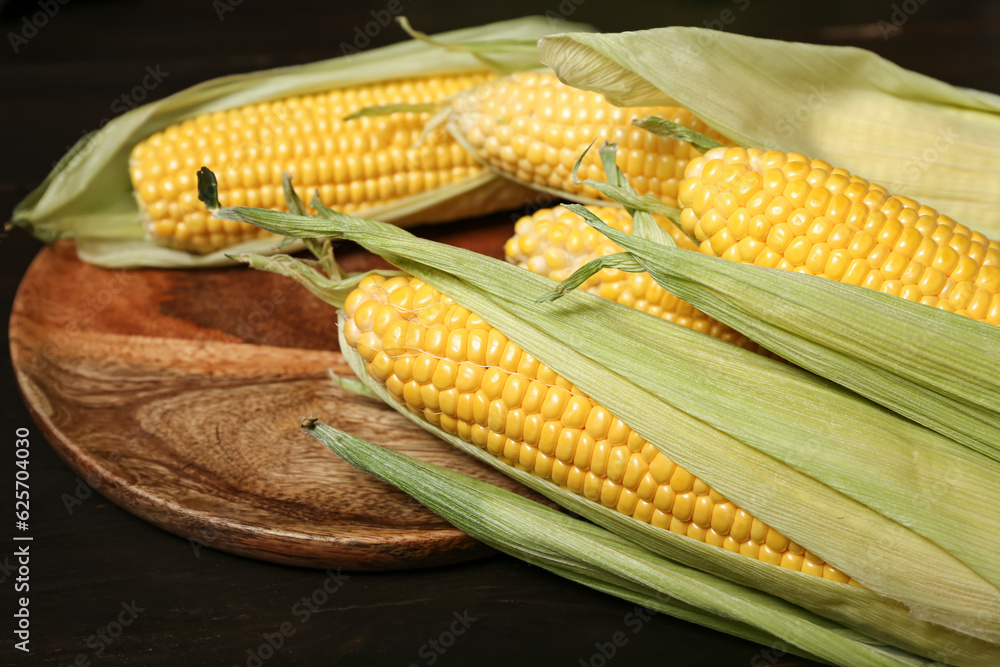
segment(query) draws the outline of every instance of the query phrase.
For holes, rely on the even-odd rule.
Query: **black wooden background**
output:
[[[329,573],[258,562],[206,549],[152,527],[95,494],[68,508],[64,499],[77,493],[78,478],[44,442],[26,412],[5,355],[0,370],[0,495],[4,514],[0,522],[0,661],[6,664],[85,665],[441,665],[550,665],[567,667],[636,664],[700,666],[733,665],[804,665],[809,663],[674,619],[637,617],[633,607],[503,556],[439,569],[384,573],[346,573],[350,578],[331,582]],[[165,74],[149,96],[162,97],[210,77],[331,57],[387,4],[386,0],[348,2],[235,0],[17,0],[0,4],[0,220],[37,184],[71,143],[123,109],[120,99],[153,68]],[[693,1],[509,0],[501,2],[398,0],[416,26],[430,33],[529,14],[552,12],[614,31],[671,25],[704,25],[752,35],[867,47],[908,68],[957,84],[1000,93],[1000,2],[931,0],[807,2],[757,0]],[[32,430],[31,654],[14,651],[13,488],[15,430],[19,426]],[[0,299],[7,314],[20,277],[41,245],[18,230],[0,235]],[[390,26],[370,41],[374,47],[402,39],[400,30]],[[133,618],[120,632],[116,622]]]

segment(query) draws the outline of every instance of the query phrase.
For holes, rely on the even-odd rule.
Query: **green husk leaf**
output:
[[[632,122],[637,126],[660,136],[687,142],[703,153],[724,145],[717,141],[678,123],[662,118],[654,116],[649,116]]]
[[[331,370],[329,373],[331,380],[340,387],[357,395],[375,399],[379,399],[378,395],[363,382],[356,377],[345,377],[339,376]]]
[[[84,236],[76,238],[76,249],[78,257],[85,262],[108,268],[130,268],[147,267],[193,269],[232,265],[230,255],[247,253],[262,254],[273,254],[279,252],[294,252],[303,249],[302,243],[287,244],[287,239],[256,239],[209,254],[199,255],[162,246],[144,237],[128,238],[123,236],[107,238]]]
[[[233,208],[216,211],[218,217],[248,221],[270,230],[300,236],[327,235],[355,241],[456,299],[616,414],[666,454],[738,504],[879,593],[906,602],[912,615],[891,616],[900,609],[865,590],[863,603],[853,588],[829,597],[817,596],[828,583],[761,564],[708,546],[687,564],[703,568],[715,564],[721,572],[738,572],[740,582],[814,605],[814,610],[847,623],[871,623],[898,643],[930,649],[951,641],[964,647],[976,640],[928,625],[927,620],[979,636],[995,637],[998,590],[976,574],[996,566],[981,562],[997,537],[982,530],[994,520],[963,517],[954,507],[978,503],[969,496],[997,494],[996,471],[962,457],[970,452],[807,373],[576,289],[555,304],[538,304],[523,296],[550,292],[555,283],[516,267],[463,250],[418,239],[399,228],[325,211],[326,222],[257,209]],[[972,542],[960,560],[941,547],[960,539]],[[935,460],[951,471],[955,487],[940,482]],[[646,537],[663,549],[672,540],[658,534]],[[907,527],[913,521],[936,542]],[[913,462],[904,472],[898,468],[900,460]],[[886,505],[878,512],[864,503]],[[972,525],[959,529],[956,519]]]
[[[442,40],[440,36],[432,38],[425,33],[415,30],[405,16],[400,16],[397,21],[406,33],[414,39],[419,40],[449,51],[470,53],[517,54],[535,57],[537,52],[537,41],[529,39],[494,39],[465,42],[453,40]],[[555,24],[564,23],[560,18]]]
[[[633,234],[650,241],[670,246],[676,245],[671,236],[654,221],[651,213],[644,208],[631,206],[626,203],[626,209],[633,218]],[[613,143],[606,143],[599,148],[599,155],[605,172],[608,176],[608,184],[621,191],[630,198],[636,198],[643,201],[628,182],[623,172],[616,165],[617,151],[617,145]],[[587,151],[583,152],[574,167],[573,177],[576,181],[576,173],[583,158]],[[678,220],[670,218],[676,225]]]
[[[400,17],[396,20],[406,32],[414,39],[447,51],[468,53],[484,65],[498,74],[503,75],[518,71],[518,68],[486,55],[486,53],[525,54],[533,57],[536,53],[536,43],[530,40],[490,40],[485,43],[471,43],[447,42],[432,38],[427,34],[413,29],[406,17]]]
[[[468,534],[504,552],[565,575],[568,570],[587,585],[619,594],[638,590],[642,602],[656,608],[666,601],[664,610],[688,621],[699,622],[774,647],[786,641],[799,648],[793,652],[850,667],[865,665],[924,665],[924,660],[885,650],[869,639],[776,598],[665,559],[607,531],[481,481],[372,444],[311,419],[305,429],[348,462],[409,493]]]
[[[602,93],[613,103],[625,106],[683,105],[713,128],[741,145],[796,151],[824,160],[886,187],[891,192],[907,195],[995,238],[1000,235],[1000,148],[994,138],[1000,134],[1000,97],[957,87],[899,67],[869,51],[857,48],[814,45],[756,38],[693,27],[672,27],[614,34],[568,34],[543,37],[538,46],[541,59],[568,85]]]
[[[46,241],[68,236],[77,238],[80,256],[90,262],[111,267],[152,266],[187,268],[228,264],[227,253],[274,252],[276,241],[267,238],[221,252],[199,256],[149,243],[131,185],[127,166],[131,150],[137,142],[174,123],[202,114],[284,97],[402,77],[451,72],[483,70],[482,63],[469,53],[412,40],[356,54],[308,64],[216,78],[131,110],[80,140],[38,187],[16,206],[11,220]],[[436,221],[434,208],[463,195],[501,208],[521,206],[525,198],[524,192],[489,174],[482,174],[388,206],[366,211],[366,215],[403,224],[414,219]],[[461,44],[493,41],[500,50],[492,59],[512,69],[530,69],[538,66],[537,54],[511,49],[506,42],[531,41],[554,31],[589,28],[545,17],[529,17],[436,35],[435,42]],[[490,49],[489,43],[476,48]]]
[[[767,646],[784,653],[789,653],[819,662],[827,662],[755,628],[721,616],[710,614],[690,605],[686,605],[651,588],[639,585],[605,571],[594,574],[586,566],[566,565],[554,559],[543,560],[527,551],[519,552],[512,550],[508,554],[535,565],[544,568],[560,576],[593,589],[637,604],[650,611],[661,613]]]
[[[553,291],[538,297],[537,301],[553,301],[562,296],[567,291],[578,288],[592,276],[603,269],[616,269],[631,272],[641,272],[645,269],[631,253],[624,252],[599,257],[587,263],[558,285]],[[576,211],[576,205],[565,205],[568,209]],[[581,206],[581,208],[589,214],[589,210]]]
[[[344,300],[365,276],[374,273],[388,277],[401,275],[400,271],[380,270],[364,273],[352,274],[342,278],[332,278],[324,273],[318,263],[316,267],[303,260],[287,255],[281,254],[270,256],[264,256],[249,253],[231,256],[232,260],[245,264],[259,270],[267,271],[288,277],[303,285],[310,293],[324,301],[339,308],[343,307]]]
[[[332,244],[329,239],[322,240],[308,239],[303,242],[306,247],[318,260],[320,269],[324,275],[333,280],[338,280],[342,277],[338,266],[335,261]],[[306,216],[308,212],[300,197],[292,186],[292,175],[284,171],[283,176],[283,192],[288,210],[295,215]],[[217,182],[213,173],[210,177],[199,174],[198,185],[200,193],[208,189],[215,192],[215,196],[210,199],[217,203],[214,207],[206,201],[206,205],[211,211],[218,207]],[[291,239],[285,236],[283,247],[290,246],[295,242]],[[210,181],[210,185],[206,185],[206,181]]]
[[[617,144],[605,142],[598,150],[608,181],[600,181],[595,179],[579,180],[577,174],[584,158],[595,142],[591,142],[576,160],[572,173],[574,182],[590,186],[623,205],[633,218],[633,233],[648,240],[668,245],[676,245],[669,233],[657,224],[651,214],[656,213],[663,215],[669,219],[677,229],[681,229],[679,211],[662,203],[659,199],[652,195],[638,195],[628,182],[623,172],[616,165]]]
[[[402,112],[407,113],[428,113],[438,111],[439,105],[435,104],[390,104],[388,105],[378,105],[366,107],[344,117],[344,120],[351,120],[364,117],[375,117],[394,114]]]
[[[591,187],[611,198],[612,202],[619,202],[631,213],[635,211],[640,211],[663,215],[679,226],[680,221],[678,210],[665,204],[658,198],[653,195],[638,195],[623,177],[612,182],[593,179],[578,180],[577,174],[585,155],[593,145],[593,141],[580,155],[574,165],[572,174],[574,182]],[[612,174],[621,174],[620,170],[610,170],[606,162],[606,154],[614,156],[617,146],[611,143],[605,143],[599,150],[606,172]],[[609,201],[592,200],[588,198],[576,196],[552,189],[552,193],[560,193],[563,198],[568,198],[583,204],[591,204],[608,205]],[[670,236],[665,234],[666,238]]]

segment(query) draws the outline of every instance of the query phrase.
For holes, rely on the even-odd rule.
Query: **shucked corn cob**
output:
[[[689,162],[679,196],[682,226],[699,240],[702,252],[733,260],[824,276],[831,279],[878,290],[1000,326],[1000,244],[907,197],[889,194],[885,189],[827,163],[796,153],[719,147]]]
[[[631,121],[650,115],[661,116],[725,143],[726,139],[712,131],[686,109],[673,107],[617,107],[606,101],[602,95],[573,88],[562,83],[552,73],[522,72],[498,79],[458,96],[453,104],[453,118],[450,127],[477,156],[492,167],[520,181],[575,195],[598,199],[605,198],[597,190],[573,182],[574,163],[594,139],[618,144],[618,163],[639,195],[652,194],[673,206],[688,162],[701,153],[687,142],[659,137],[632,125]],[[578,178],[604,180],[604,171],[594,150],[585,157],[578,173]]]
[[[204,165],[216,172],[219,182],[219,194],[222,205],[286,209],[282,192],[282,172],[293,173],[295,187],[307,203],[316,191],[324,203],[348,214],[423,193],[481,172],[482,167],[445,132],[436,132],[416,147],[429,114],[409,112],[344,121],[344,117],[366,106],[433,103],[491,79],[488,73],[467,73],[394,80],[256,104],[198,117],[166,128],[133,147],[129,171],[149,235],[166,245],[202,254],[269,234],[249,224],[213,219],[197,198],[195,172]]]
[[[388,278],[371,274],[345,300],[343,337],[359,352],[370,375],[382,383],[397,400],[428,421],[483,448],[509,464],[531,472],[636,519],[762,561],[841,582],[853,582],[848,577],[743,510],[680,467],[601,406],[478,317],[418,279],[407,276]]]
[[[596,257],[622,252],[622,248],[592,227],[577,214],[562,207],[541,209],[517,221],[514,235],[505,243],[505,254],[508,261],[557,281],[565,280],[577,269]],[[766,352],[763,348],[733,329],[707,315],[660,287],[648,273],[626,273],[616,269],[603,269],[585,282],[581,287],[593,293],[757,352]],[[632,216],[621,207],[591,205],[586,207],[611,226],[627,233],[632,233]],[[653,216],[662,227],[668,231],[679,247],[697,250],[697,246],[673,224],[660,216]]]

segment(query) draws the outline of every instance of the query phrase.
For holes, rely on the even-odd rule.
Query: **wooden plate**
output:
[[[11,354],[16,375],[27,404],[52,446],[87,483],[117,504],[152,523],[200,545],[275,562],[305,566],[380,569],[438,565],[482,556],[491,552],[402,493],[354,469],[298,429],[301,417],[314,416],[369,440],[528,494],[502,475],[457,452],[379,402],[350,394],[331,381],[327,373],[351,374],[337,347],[335,312],[291,280],[247,269],[112,271],[78,261],[72,242],[63,241],[46,248],[35,258],[16,295],[10,325]],[[442,240],[498,255],[513,226],[505,222],[471,232],[459,224],[435,228],[428,233]],[[386,265],[367,253],[357,250],[337,257],[351,271]]]

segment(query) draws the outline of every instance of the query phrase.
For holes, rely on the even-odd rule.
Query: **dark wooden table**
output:
[[[334,573],[274,565],[214,551],[157,529],[113,505],[87,487],[51,450],[27,415],[5,355],[3,362],[0,430],[3,509],[0,557],[0,661],[5,664],[94,665],[503,665],[515,663],[577,666],[615,664],[714,665],[806,665],[803,661],[666,617],[641,618],[633,607],[502,555],[438,569],[377,573]],[[123,99],[152,67],[164,75],[149,96],[161,97],[213,76],[315,60],[340,54],[339,45],[388,3],[378,0],[344,3],[297,0],[275,3],[250,0],[183,0],[159,3],[123,0],[16,0],[0,4],[0,82],[3,160],[0,164],[0,215],[5,216],[77,138],[123,110]],[[675,1],[517,0],[495,4],[402,0],[406,13],[420,29],[433,32],[527,14],[552,12],[614,31],[673,24],[702,25],[753,35],[867,47],[911,69],[962,85],[1000,93],[1000,4],[993,2],[944,3],[937,0],[813,3],[737,0],[709,3]],[[16,561],[12,540],[15,430],[31,431],[31,654],[13,650]],[[0,299],[7,314],[20,277],[41,245],[19,230],[0,235]],[[402,37],[392,26],[371,39],[371,47],[396,41]]]

